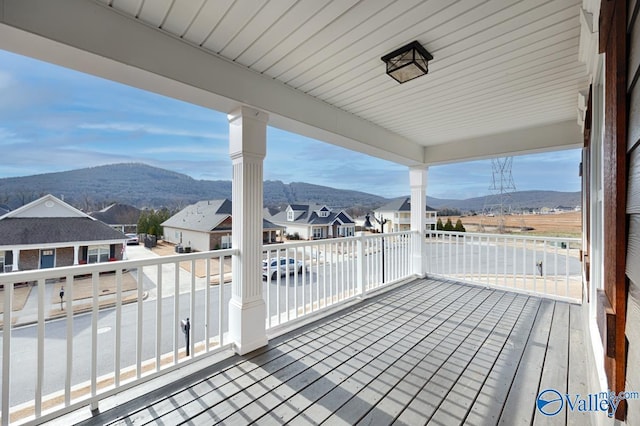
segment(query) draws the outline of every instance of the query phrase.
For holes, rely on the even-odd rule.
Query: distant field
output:
[[[580,236],[582,231],[582,212],[569,212],[563,213],[541,215],[515,215],[505,216],[505,226],[508,232],[536,235],[557,236]],[[497,227],[498,221],[498,217],[472,216],[460,217],[467,231],[472,232],[481,232],[483,227],[485,232],[495,232]],[[459,216],[451,217],[454,226]],[[521,231],[525,227],[534,229],[527,231]],[[447,221],[447,217],[442,217],[443,224]]]

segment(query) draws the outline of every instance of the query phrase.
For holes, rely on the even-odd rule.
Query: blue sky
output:
[[[0,50],[0,145],[2,152],[0,163],[0,178],[69,170],[100,165],[127,162],[140,162],[189,175],[196,179],[231,180],[231,164],[228,154],[228,123],[224,114]],[[288,182],[305,182],[373,193],[387,197],[409,195],[408,172],[406,167],[269,127],[267,154],[264,167],[264,179]],[[513,161],[513,176],[517,190],[533,190],[580,191],[579,169],[580,149],[516,157]],[[464,198],[486,195],[491,181],[491,160],[483,160],[429,168],[428,195],[440,198]]]

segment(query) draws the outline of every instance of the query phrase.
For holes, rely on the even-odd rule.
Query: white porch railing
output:
[[[342,302],[364,296],[367,292],[412,276],[412,238],[417,238],[419,234],[410,231],[393,233],[291,243],[278,246],[270,245],[263,247],[263,259],[269,259],[267,269],[263,271],[265,284],[263,293],[267,308],[267,328],[271,328],[325,309]],[[279,269],[270,266],[272,259],[285,259],[284,265]]]
[[[0,283],[3,287],[1,346],[2,381],[1,414],[3,424],[44,421],[89,404],[95,409],[101,399],[170,371],[195,358],[227,348],[228,306],[231,295],[230,285],[209,285],[231,281],[231,259],[238,251],[230,249],[135,260],[0,274]],[[364,295],[370,291],[412,276],[412,238],[420,238],[418,233],[400,232],[267,246],[263,248],[265,258],[292,258],[302,271],[262,281],[267,309],[266,326],[271,328]],[[187,317],[190,321],[189,356],[181,324]],[[31,292],[29,306],[19,306],[15,296]],[[64,284],[64,299],[62,304],[57,292]],[[102,292],[107,288],[116,289],[110,296]],[[86,292],[84,300],[78,300],[82,290]]]
[[[583,290],[580,258],[581,239],[573,238],[553,238],[526,236],[430,231],[427,240],[427,273],[431,275],[449,277],[459,280],[506,288],[581,303]]]
[[[228,329],[227,308],[231,294],[229,286],[209,284],[225,282],[225,271],[230,278],[231,256],[237,252],[232,249],[135,260],[0,274],[0,284],[4,286],[2,320],[2,395],[1,408],[2,424],[33,420],[44,421],[89,403],[95,408],[100,399],[169,371],[193,359],[225,347],[225,334]],[[36,305],[14,312],[15,296],[24,291],[37,292]],[[79,294],[83,281],[89,290],[83,305],[69,309],[69,305]],[[189,357],[181,324],[186,318],[190,319]],[[101,296],[104,287],[116,288],[112,296]],[[64,302],[60,303],[58,288],[64,284]]]
[[[0,283],[3,287],[2,319],[2,422],[44,421],[87,404],[96,407],[100,399],[170,371],[190,360],[227,347],[229,285],[209,285],[231,280],[231,259],[237,252],[232,249],[128,261],[0,274]],[[267,307],[266,326],[271,329],[363,296],[373,290],[413,276],[415,240],[422,237],[418,232],[402,232],[263,246],[264,259],[293,259],[285,264],[285,271],[271,279],[271,270],[267,270],[263,293]],[[541,295],[579,301],[582,294],[578,239],[545,238],[432,231],[427,239],[427,256],[424,260],[428,273],[491,286],[500,286]],[[25,282],[36,304],[14,312],[15,296],[24,290]],[[84,307],[75,306],[76,314],[67,305],[81,289],[83,281],[89,290]],[[188,317],[191,325],[188,357],[180,322]],[[110,296],[100,296],[109,279],[116,292]],[[64,310],[59,305],[57,290],[64,283]],[[30,327],[23,326],[27,309],[33,309]]]

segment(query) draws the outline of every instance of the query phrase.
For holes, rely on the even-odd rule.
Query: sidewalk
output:
[[[39,306],[38,301],[38,288],[35,286],[16,288],[14,294],[14,309],[12,315],[12,326],[22,326],[32,324],[38,321]],[[66,285],[66,281],[45,284],[44,307],[44,321],[66,316],[70,301],[68,286],[61,306],[59,294],[61,289]],[[72,307],[74,314],[91,311],[93,304],[93,292],[92,277],[74,279]],[[115,291],[117,286],[115,274],[104,274],[100,276],[99,300],[98,304],[100,309],[115,306],[116,302],[116,296]],[[137,282],[131,273],[125,272],[122,276],[122,304],[137,302]],[[144,292],[143,298],[147,297],[148,293]]]

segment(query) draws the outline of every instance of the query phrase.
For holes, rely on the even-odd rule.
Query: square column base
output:
[[[424,266],[425,261],[424,257],[419,255],[413,256],[414,273],[417,277],[421,278],[425,278],[427,276],[426,269],[425,264]]]
[[[265,323],[266,313],[265,301],[261,299],[243,304],[239,301],[232,298],[229,304],[229,336],[234,347],[234,351],[239,355],[243,355],[257,349],[267,345],[268,341],[266,334],[266,327]]]

